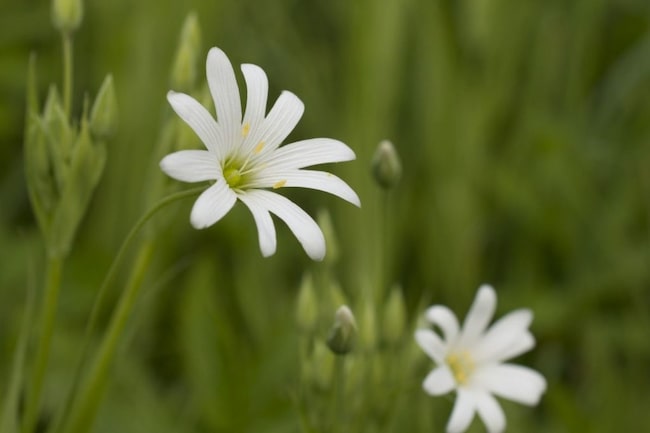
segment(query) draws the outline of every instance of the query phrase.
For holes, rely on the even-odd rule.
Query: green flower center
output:
[[[461,351],[463,352],[453,353],[446,357],[446,361],[449,366],[456,381],[460,385],[466,384],[470,376],[473,372],[475,368],[475,364],[473,359],[468,351]]]
[[[242,174],[238,168],[230,167],[224,168],[224,177],[229,186],[234,189],[242,184]]]

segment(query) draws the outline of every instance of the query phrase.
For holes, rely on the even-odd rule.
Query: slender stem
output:
[[[73,52],[72,35],[68,32],[62,32],[63,58],[63,108],[67,119],[70,119],[71,111],[72,90],[73,72]]]
[[[75,396],[75,404],[72,408],[65,431],[74,432],[86,432],[90,430],[96,414],[107,383],[109,368],[113,360],[122,335],[140,292],[145,273],[150,261],[154,243],[149,239],[141,247],[129,280],[121,296],[117,307],[113,314],[107,331],[102,342],[97,356],[89,371],[88,375]]]
[[[380,254],[379,281],[376,300],[376,305],[383,305],[386,291],[388,290],[389,280],[389,266],[390,250],[389,227],[389,209],[390,199],[388,191],[381,191],[380,206],[380,233],[379,237],[381,242],[379,256]]]
[[[347,431],[347,414],[345,402],[345,356],[336,356],[335,365],[335,391],[334,389],[335,396],[334,415],[332,419],[334,420],[334,431],[344,433]]]
[[[86,328],[84,342],[72,387],[64,410],[53,431],[59,431],[60,424],[63,420],[75,416],[79,416],[79,411],[72,404],[84,404],[84,400],[79,398],[80,393],[79,389],[81,378],[87,359],[92,334],[96,326],[100,310],[109,287],[125,254],[135,237],[152,216],[165,206],[179,200],[194,196],[203,191],[205,187],[199,187],[172,194],[161,200],[157,203],[137,221],[125,238],[106,275],[97,293]],[[122,295],[118,308],[114,311],[109,329],[105,335],[98,357],[91,371],[105,375],[106,369],[110,363],[114,349],[108,341],[112,338],[118,338],[121,332],[116,321],[116,316],[125,314],[123,310],[131,310],[127,302],[127,297],[136,297],[139,284],[134,284],[139,276],[138,269],[144,270],[143,259],[144,250],[152,248],[154,241],[148,240],[142,246],[130,281]],[[116,336],[110,337],[111,332],[119,334]],[[89,421],[93,422],[94,412]],[[102,355],[107,358],[101,362]],[[93,380],[87,378],[85,383]],[[87,383],[86,388],[91,387]],[[70,421],[66,424],[72,425]],[[126,294],[135,291],[136,293]],[[94,379],[95,382],[101,379]]]
[[[100,310],[108,289],[113,279],[123,257],[135,237],[147,222],[160,210],[173,202],[194,196],[203,191],[206,188],[202,186],[172,194],[162,199],[150,208],[132,228],[125,238],[116,255],[104,279],[96,296],[86,328],[86,340],[91,335],[96,325]]]
[[[30,390],[26,402],[22,428],[22,433],[31,433],[36,423],[41,399],[44,379],[48,364],[52,337],[59,295],[63,261],[62,257],[48,257],[46,284],[42,309],[40,315],[40,323],[41,327]]]

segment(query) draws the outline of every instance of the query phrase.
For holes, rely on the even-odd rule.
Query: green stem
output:
[[[119,303],[112,317],[107,331],[102,342],[97,356],[89,371],[88,375],[75,396],[75,404],[72,408],[65,431],[76,432],[86,432],[90,430],[100,404],[108,379],[108,372],[114,358],[118,344],[137,300],[145,273],[150,261],[153,248],[153,241],[147,241],[141,247],[128,283],[120,298]]]
[[[73,66],[73,55],[72,38],[71,33],[67,32],[62,32],[63,58],[63,106],[65,115],[67,119],[70,119],[71,113]]]
[[[31,384],[25,407],[22,429],[22,433],[31,433],[35,426],[40,406],[44,379],[48,363],[60,288],[63,260],[61,257],[48,257],[46,284],[42,309],[40,315],[40,320],[41,326],[37,350]]]
[[[379,270],[379,282],[377,292],[377,296],[375,299],[375,305],[380,306],[384,304],[385,298],[385,294],[388,289],[389,281],[388,281],[390,273],[389,272],[390,244],[389,233],[389,203],[390,205],[389,191],[382,191],[380,201],[380,243],[381,241],[379,256],[380,263]]]
[[[86,329],[85,340],[80,358],[80,363],[63,416],[66,421],[64,431],[88,431],[94,418],[105,386],[107,375],[116,347],[138,295],[144,272],[148,264],[153,246],[153,240],[147,240],[140,248],[130,279],[121,296],[118,306],[114,312],[96,358],[83,382],[81,382],[81,375],[84,370],[91,337],[97,321],[100,310],[108,288],[114,277],[120,263],[128,248],[135,237],[152,216],[165,206],[179,200],[194,196],[203,191],[205,187],[200,187],[173,194],[163,199],[153,206],[133,227],[124,240],[107,273],[97,294]],[[53,431],[59,431],[58,425]]]
[[[95,299],[86,329],[86,340],[88,340],[95,327],[103,301],[107,293],[108,288],[114,278],[120,263],[124,255],[135,237],[147,222],[160,210],[173,202],[194,196],[206,189],[206,188],[202,186],[172,194],[162,199],[157,203],[145,214],[141,218],[132,228],[125,238],[104,279]]]
[[[347,431],[346,425],[348,421],[345,401],[345,356],[339,356],[336,356],[335,365],[335,382],[334,397],[335,401],[334,408],[334,413],[332,419],[334,423],[334,427],[333,431],[344,433]]]

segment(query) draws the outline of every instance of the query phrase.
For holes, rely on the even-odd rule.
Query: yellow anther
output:
[[[450,368],[457,383],[461,385],[465,384],[474,370],[475,366],[474,362],[469,352],[465,351],[458,353],[453,353],[446,357],[446,361]]]
[[[265,143],[264,141],[260,141],[255,148],[253,152],[255,154],[259,154],[263,149],[265,145]]]
[[[287,180],[280,180],[273,185],[273,189],[278,189],[284,186],[287,182]]]
[[[242,136],[245,137],[249,134],[250,130],[250,125],[248,122],[244,124],[242,128]]]

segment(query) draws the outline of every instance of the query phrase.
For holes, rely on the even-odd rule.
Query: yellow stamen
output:
[[[273,189],[278,189],[284,186],[287,182],[287,180],[280,180],[273,185]]]
[[[262,151],[265,145],[265,143],[264,141],[260,141],[255,148],[253,152],[253,153],[257,155],[258,154]]]
[[[250,130],[250,125],[248,122],[244,124],[242,128],[242,136],[245,137],[249,134]]]
[[[470,353],[465,351],[450,354],[446,359],[447,364],[448,364],[457,383],[460,385],[466,384],[469,378],[474,371],[475,365]]]

